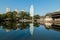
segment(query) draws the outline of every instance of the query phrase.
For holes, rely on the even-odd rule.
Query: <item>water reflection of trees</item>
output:
[[[3,28],[3,29],[7,29],[11,30],[11,29],[15,30],[20,29],[20,30],[27,29],[31,26],[29,24],[31,23],[27,22],[20,22],[14,21],[16,22],[9,21],[5,21],[0,23]],[[34,27],[39,27],[41,25],[36,22],[34,22]]]
[[[39,27],[40,25],[38,22],[34,22],[34,25],[35,27]]]

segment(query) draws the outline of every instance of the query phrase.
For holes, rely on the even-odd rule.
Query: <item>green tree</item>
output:
[[[17,17],[16,16],[17,12],[15,11],[13,11],[13,20],[17,21],[16,20]]]
[[[12,12],[8,12],[6,13],[7,17],[6,19],[8,20],[12,20],[13,18],[13,13]]]
[[[1,19],[3,20],[7,18],[7,15],[4,13],[5,14],[1,14]]]
[[[34,19],[40,19],[40,15],[34,15]]]
[[[30,19],[30,16],[29,12],[27,12],[21,11],[20,14],[20,18],[26,19]]]
[[[0,15],[0,21],[1,19],[1,13]]]

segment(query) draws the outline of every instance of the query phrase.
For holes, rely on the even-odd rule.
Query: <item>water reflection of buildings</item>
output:
[[[52,24],[48,23],[46,24],[48,25],[44,24],[44,25],[46,29],[52,29],[50,30],[60,31],[60,25],[53,23]],[[49,26],[49,24],[50,24],[50,25]]]
[[[60,25],[52,25],[50,29],[57,31],[59,31],[60,33]]]
[[[0,25],[1,29],[6,29],[6,32],[10,32],[10,30],[15,30],[16,31],[21,30],[25,30],[30,28],[31,35],[32,33],[33,35],[33,30],[32,26],[35,27],[39,27],[41,25],[39,23],[35,22],[34,24],[26,23],[22,22],[24,23],[19,23],[13,22],[9,22],[5,23],[7,22],[2,22],[1,27]],[[60,22],[59,24],[53,23],[45,23],[42,25],[44,25],[46,29],[57,30],[55,31],[60,31],[60,24],[59,26]]]
[[[33,35],[34,29],[33,23],[30,23],[30,31],[31,35]]]

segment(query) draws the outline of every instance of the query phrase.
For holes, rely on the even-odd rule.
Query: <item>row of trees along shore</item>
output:
[[[8,12],[0,14],[0,21],[5,21],[5,20],[9,21],[7,20],[12,21],[21,20],[23,18],[24,19],[31,20],[33,18],[29,15],[31,14],[28,12],[21,11],[18,13],[15,11],[11,12]],[[38,15],[35,15],[33,16],[34,20],[41,18],[40,17],[40,15],[36,14]]]

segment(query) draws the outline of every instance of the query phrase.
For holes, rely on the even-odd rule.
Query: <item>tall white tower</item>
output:
[[[30,10],[30,16],[32,16],[33,18],[34,14],[34,9],[33,5],[31,5]]]
[[[11,12],[11,9],[10,8],[6,8],[6,12]]]

